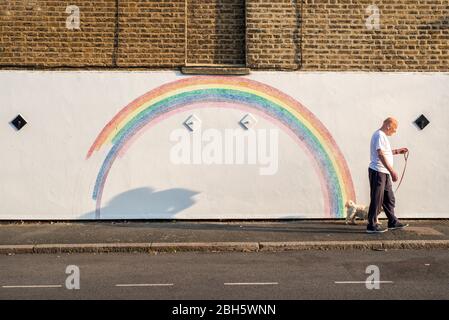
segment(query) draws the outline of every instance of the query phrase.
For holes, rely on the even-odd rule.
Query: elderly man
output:
[[[367,233],[381,233],[389,230],[400,229],[409,226],[400,222],[394,214],[395,205],[395,199],[391,179],[394,183],[398,180],[398,176],[393,167],[393,155],[402,154],[409,152],[407,148],[396,149],[392,150],[387,136],[393,135],[396,131],[398,127],[398,121],[392,117],[385,119],[381,128],[375,131],[371,139],[370,152],[369,176],[370,186],[370,203],[368,217]],[[383,228],[376,223],[378,214],[383,206],[388,222],[388,229]]]

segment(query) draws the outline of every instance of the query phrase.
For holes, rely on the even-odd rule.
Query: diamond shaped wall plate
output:
[[[22,129],[27,123],[27,122],[20,114],[17,116],[11,122],[11,123],[18,131]]]
[[[193,115],[191,115],[185,120],[183,124],[185,125],[188,130],[194,132],[192,131],[198,130],[201,126],[201,121],[197,116]]]
[[[414,122],[421,130],[425,128],[430,122],[422,113],[421,116],[417,118]]]
[[[240,121],[240,125],[245,129],[247,130],[251,128],[257,123],[257,119],[251,114],[246,114]]]

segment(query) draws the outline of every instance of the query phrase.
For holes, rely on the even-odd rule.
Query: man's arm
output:
[[[393,182],[395,182],[398,180],[398,176],[397,174],[388,162],[385,157],[381,149],[377,149],[378,156],[380,160],[386,169],[389,171],[392,178]]]

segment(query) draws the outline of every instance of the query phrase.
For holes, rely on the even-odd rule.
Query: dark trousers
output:
[[[383,206],[383,208],[388,219],[388,224],[392,225],[396,223],[397,219],[394,213],[395,203],[395,198],[394,193],[392,189],[392,184],[390,175],[385,173],[379,172],[369,168],[370,194],[370,203],[368,215],[368,226],[373,226],[376,224],[376,220],[377,216]]]

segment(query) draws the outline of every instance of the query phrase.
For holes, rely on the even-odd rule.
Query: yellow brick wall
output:
[[[1,0],[0,5],[0,68],[58,68],[62,67],[79,68],[179,68],[186,62],[196,64],[245,64],[252,69],[330,71],[449,71],[449,0],[224,0],[186,0],[163,0]],[[81,23],[80,30],[67,30],[66,25],[66,8],[70,5],[79,6]],[[365,10],[371,5],[376,5],[379,10],[380,18],[379,30],[366,28],[365,22],[372,13]]]
[[[246,0],[246,8],[247,62],[248,66],[254,69],[261,69],[294,70],[299,68],[301,56],[301,43],[300,39],[301,25],[300,16],[301,6],[301,0]]]
[[[114,42],[115,16],[115,0],[100,0],[96,1],[76,0],[76,5],[80,8],[81,30],[67,30],[66,25],[66,20],[69,15],[66,11],[66,7],[75,3],[71,1],[49,0],[42,1],[36,0],[1,0],[0,5],[0,65],[27,66],[25,65],[52,66],[103,66],[110,65],[112,60]]]
[[[119,5],[119,34],[117,60],[118,65],[122,67],[134,67],[138,66],[151,67],[166,67],[170,68],[184,65],[185,55],[184,45],[185,41],[185,9],[184,0],[154,0],[150,1],[124,0],[120,0]]]
[[[241,0],[188,0],[188,13],[187,62],[193,64],[245,64],[245,3]]]
[[[302,70],[337,70],[396,71],[449,71],[449,0],[304,0],[303,9],[302,40]],[[379,8],[380,29],[369,30],[364,24],[372,12],[366,13],[366,8],[374,3]]]

